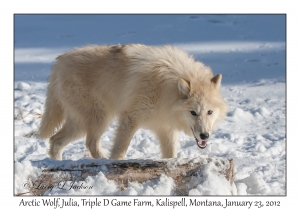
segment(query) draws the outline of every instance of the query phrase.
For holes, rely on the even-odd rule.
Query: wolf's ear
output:
[[[219,88],[221,83],[222,77],[222,76],[223,75],[219,74],[215,76],[211,79],[212,84],[213,83],[217,89],[218,88]]]
[[[178,86],[179,92],[187,98],[189,95],[191,89],[190,84],[191,83],[185,80],[180,78],[178,81]]]

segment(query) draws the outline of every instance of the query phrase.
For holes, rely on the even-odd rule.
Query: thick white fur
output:
[[[184,51],[172,46],[154,47],[135,44],[133,45],[101,46],[88,46],[75,49],[58,57],[50,75],[45,110],[39,132],[41,139],[50,137],[50,148],[49,155],[55,159],[62,159],[63,148],[70,142],[86,135],[86,145],[93,158],[104,158],[99,139],[114,118],[118,116],[119,122],[110,158],[115,159],[123,159],[125,155],[132,137],[137,130],[142,127],[153,131],[159,139],[163,158],[177,157],[177,144],[179,132],[182,131],[194,138],[202,132],[211,132],[215,124],[226,116],[227,106],[220,94],[221,75],[213,76],[211,69],[203,64],[196,61]],[[208,110],[214,110],[213,115],[207,115]],[[198,116],[192,116],[190,111],[196,111]],[[57,133],[53,135],[56,128],[61,128]]]

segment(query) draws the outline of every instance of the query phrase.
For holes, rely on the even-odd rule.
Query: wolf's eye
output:
[[[191,111],[190,113],[194,116],[196,116],[197,115],[195,111]]]
[[[214,111],[210,110],[208,111],[208,115],[211,115],[213,112]]]

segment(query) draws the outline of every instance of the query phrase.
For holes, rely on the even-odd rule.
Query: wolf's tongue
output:
[[[200,140],[198,141],[200,145],[205,146],[206,145],[206,141]]]
[[[207,141],[205,140],[200,140],[196,138],[196,140],[198,147],[200,147],[202,149],[206,148],[207,144]]]

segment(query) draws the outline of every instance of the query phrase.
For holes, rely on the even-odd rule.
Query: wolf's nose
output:
[[[201,139],[204,140],[205,140],[209,138],[209,134],[207,133],[201,133],[200,136]]]

